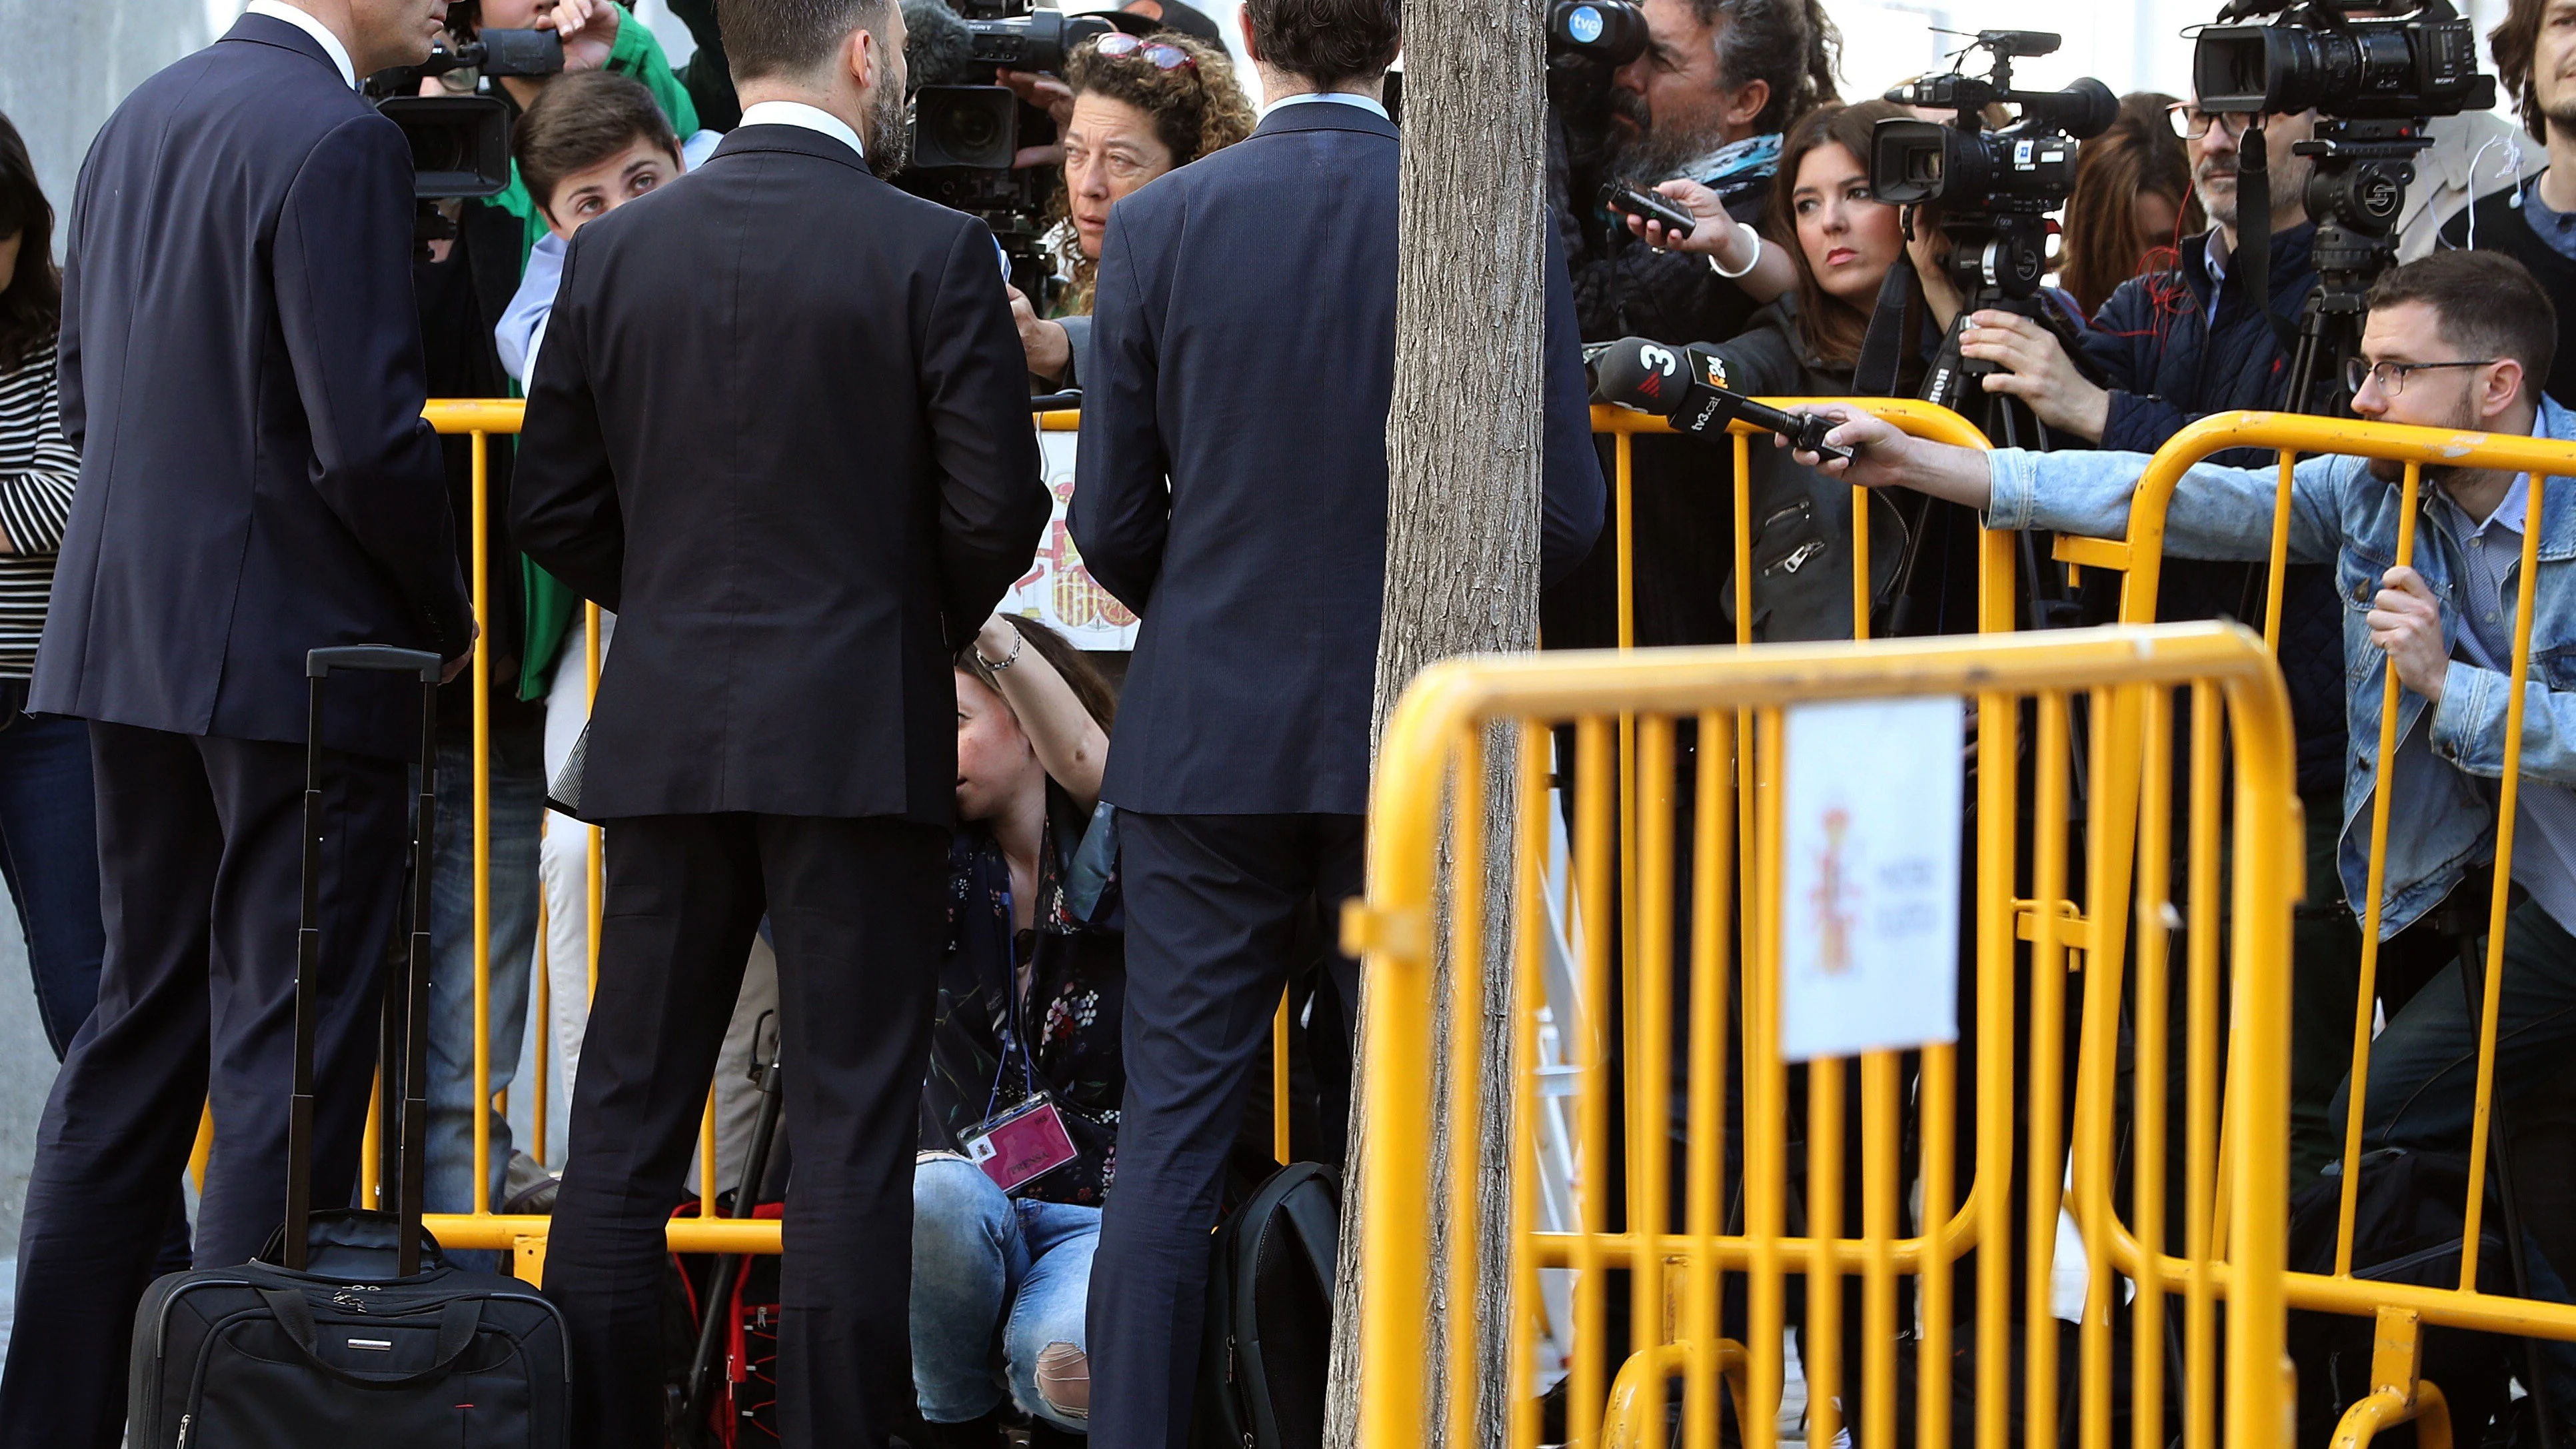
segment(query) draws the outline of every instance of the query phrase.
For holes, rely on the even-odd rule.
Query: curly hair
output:
[[[1084,45],[1068,54],[1063,76],[1075,97],[1095,95],[1129,104],[1152,119],[1155,133],[1179,167],[1246,138],[1257,124],[1257,114],[1238,82],[1231,56],[1221,48],[1175,32],[1161,31],[1150,37],[1150,44],[1171,46],[1189,57],[1193,64],[1160,70],[1140,51],[1104,56],[1093,44]],[[1094,265],[1068,237],[1059,242],[1059,252],[1073,282],[1066,303],[1073,312],[1087,311],[1095,280]],[[1060,222],[1069,216],[1069,200],[1060,177],[1051,214]]]

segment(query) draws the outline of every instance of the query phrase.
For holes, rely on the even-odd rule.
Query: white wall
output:
[[[0,0],[0,108],[24,135],[41,180],[58,213],[67,211],[73,183],[91,136],[127,91],[160,67],[206,43],[208,0]]]

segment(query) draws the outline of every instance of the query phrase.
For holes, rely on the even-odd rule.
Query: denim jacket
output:
[[[2411,690],[2401,690],[2381,935],[2392,936],[2444,899],[2469,868],[2492,858],[2508,698],[2508,677],[2452,658],[2438,708]],[[2367,892],[2369,821],[2383,691],[2384,652],[2371,644],[2365,618],[2382,576],[2395,562],[2401,491],[2369,474],[2365,459],[2328,455],[2299,462],[2294,471],[2290,560],[2333,564],[2343,615],[2348,734],[2338,864],[2344,894],[2358,912]],[[2576,787],[2576,536],[2576,483],[2543,489],[2530,676],[2526,686],[2522,767],[2525,778]],[[2130,496],[2148,460],[2135,452],[1993,453],[1990,528],[2053,530],[2115,539],[2125,534]],[[2169,555],[2208,559],[2266,558],[2278,471],[2199,465],[2183,476],[2170,503],[2165,547]],[[2451,598],[2464,564],[2449,530],[2428,509],[2418,521],[2412,565],[2441,603],[2444,644],[2455,652],[2460,626]],[[2545,397],[2535,434],[2576,442],[2576,416]]]

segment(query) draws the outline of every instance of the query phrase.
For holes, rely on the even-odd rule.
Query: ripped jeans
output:
[[[1100,1209],[1009,1198],[976,1166],[956,1155],[926,1154],[916,1163],[910,1325],[915,1390],[922,1416],[933,1423],[971,1422],[997,1409],[1005,1386],[1021,1410],[1072,1432],[1085,1432],[1090,1411],[1085,1322],[1091,1265],[1101,1218]]]

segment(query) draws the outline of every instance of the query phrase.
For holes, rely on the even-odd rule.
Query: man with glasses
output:
[[[2342,762],[2342,797],[2310,807],[2333,825],[2337,846],[2328,876],[2351,902],[2365,900],[2385,668],[2394,668],[2402,688],[2380,930],[2389,939],[2436,907],[2494,850],[2524,530],[2530,523],[2527,476],[2427,465],[2411,567],[2397,567],[2402,464],[2329,455],[2296,465],[2288,556],[2335,569],[2351,748]],[[2526,894],[2507,916],[2496,1092],[2505,1103],[2550,1080],[2576,1037],[2576,629],[2576,483],[2560,479],[2543,494],[2525,719],[2512,880]],[[2360,359],[2350,370],[2354,412],[2366,420],[2576,441],[2576,415],[2538,392],[2557,351],[2556,311],[2521,265],[2499,253],[2448,251],[2391,270],[2372,288]],[[1909,487],[1986,511],[1989,526],[2117,537],[2125,532],[2131,495],[2149,459],[2134,453],[1985,453],[1915,441],[1885,424],[1838,407],[1829,443],[1858,450],[1854,462],[1827,467],[1856,485]],[[2400,1008],[2372,1048],[2364,1146],[2465,1151],[2474,1106],[2477,1035],[2453,962]],[[2270,463],[2243,469],[2204,463],[2185,474],[2170,500],[2165,547],[2170,556],[2249,560],[2266,556],[2278,473]],[[2576,1413],[2566,1346],[2551,1346],[2553,1400]],[[2534,1295],[2564,1299],[2555,1277],[2534,1271]],[[2326,1124],[2339,1144],[2344,1103],[2338,1090]]]

